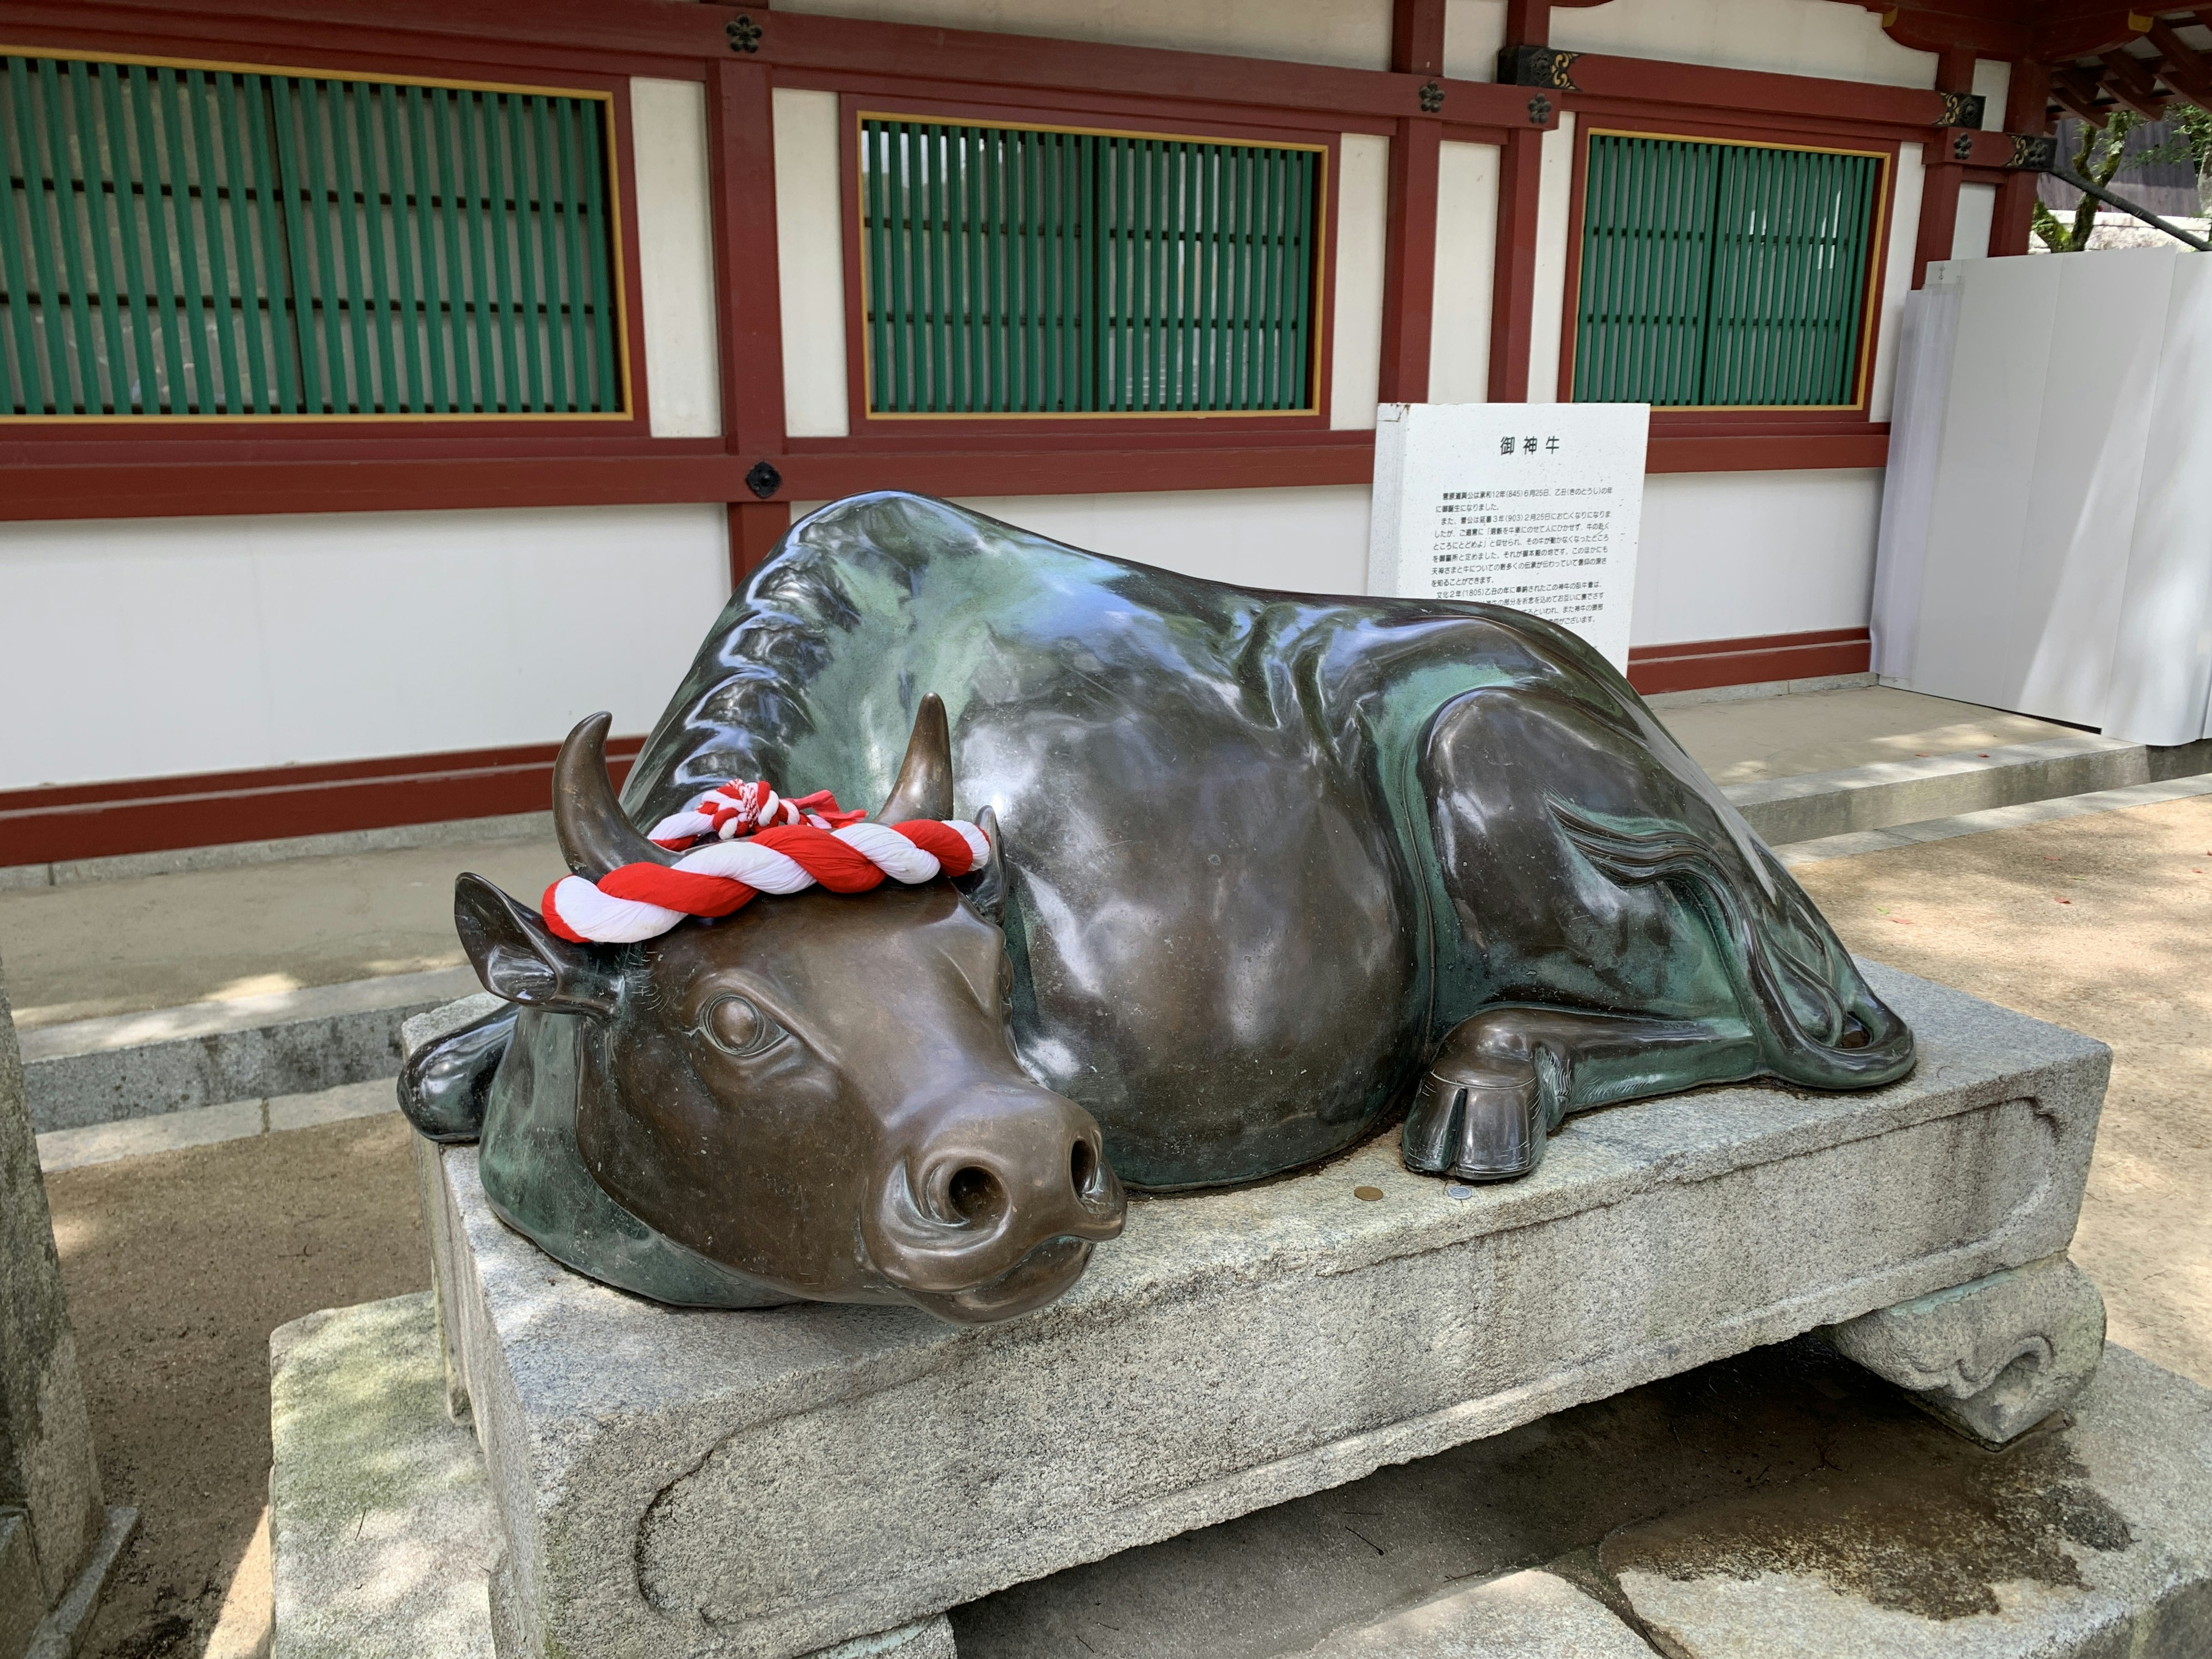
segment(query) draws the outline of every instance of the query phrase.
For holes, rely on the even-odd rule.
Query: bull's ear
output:
[[[990,859],[983,869],[961,879],[959,884],[963,898],[976,913],[995,925],[1002,923],[1006,891],[1006,884],[1000,833],[994,810],[986,805],[974,820],[990,845]]]
[[[466,872],[456,878],[455,921],[459,936],[483,986],[495,995],[528,1006],[600,1018],[611,1014],[617,1006],[618,979],[598,951],[554,936],[537,915],[479,876]]]

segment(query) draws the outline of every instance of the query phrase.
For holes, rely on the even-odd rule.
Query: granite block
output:
[[[500,1538],[473,1436],[447,1416],[431,1297],[420,1293],[355,1308],[320,1312],[279,1328],[271,1336],[270,1551],[275,1612],[273,1659],[493,1659],[486,1586]]]
[[[1602,1605],[1553,1573],[1533,1570],[1504,1576],[1370,1624],[1338,1633],[1302,1656],[1302,1659],[1401,1659],[1414,1654],[1424,1659],[1652,1659],[1653,1650]]]
[[[439,1292],[453,1365],[483,1446],[507,1553],[497,1613],[502,1656],[782,1659],[911,1622],[1004,1587],[1317,1491],[1671,1374],[2062,1252],[2074,1231],[2110,1058],[2101,1044],[1871,964],[1868,976],[1919,1033],[1922,1060],[1913,1077],[1877,1092],[1822,1095],[1762,1084],[1716,1088],[1577,1117],[1528,1180],[1473,1191],[1404,1172],[1389,1135],[1316,1170],[1253,1188],[1135,1202],[1127,1231],[1060,1304],[999,1327],[955,1329],[909,1310],[810,1305],[750,1313],[682,1311],[649,1304],[572,1275],[499,1223],[484,1201],[471,1148],[422,1148]]]
[[[1910,1474],[1862,1458],[1852,1442],[1837,1443],[1834,1466],[1770,1492],[1723,1498],[1620,1530],[1603,1544],[1602,1562],[1635,1614],[1672,1659],[1826,1659],[1837,1655],[1882,1655],[1887,1659],[2193,1659],[2212,1651],[2212,1394],[2118,1347],[2109,1347],[2093,1382],[2056,1425],[1996,1455],[1960,1443],[1954,1457],[1932,1456]]]

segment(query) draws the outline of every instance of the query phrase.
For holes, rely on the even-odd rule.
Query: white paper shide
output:
[[[1368,587],[1370,594],[1486,602],[1514,607],[1571,629],[1623,671],[1626,667],[1650,407],[1642,404],[1383,404],[1378,420]]]

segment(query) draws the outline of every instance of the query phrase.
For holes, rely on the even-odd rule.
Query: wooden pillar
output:
[[[765,561],[790,525],[792,517],[788,503],[780,501],[731,502],[727,507],[729,559],[732,591],[739,590],[752,571]]]
[[[770,70],[758,61],[730,61],[714,64],[708,90],[725,450],[754,477],[767,478],[763,465],[780,474],[786,448],[774,171],[774,137]],[[733,590],[764,559],[790,521],[780,481],[765,500],[750,490],[728,502],[729,557]]]
[[[1489,401],[1524,402],[1528,397],[1536,249],[1542,131],[1533,128],[1510,132],[1501,155],[1489,365]]]
[[[1932,134],[1923,150],[1923,192],[1917,235],[1911,284],[1915,289],[1923,285],[1927,264],[1932,260],[1948,259],[1952,252],[1963,171],[1950,146],[1955,135],[1950,130],[1939,130]],[[1971,93],[1976,58],[1971,48],[1952,47],[1939,55],[1936,90],[1947,93]]]
[[[1520,402],[1528,398],[1542,131],[1534,128],[1510,131],[1501,151],[1494,261],[1488,398],[1492,402]],[[1548,45],[1550,0],[1507,0],[1504,43],[1508,47]]]
[[[1426,399],[1434,295],[1438,179],[1442,124],[1434,115],[1424,114],[1398,119],[1392,136],[1380,392],[1383,402],[1416,402]],[[1393,71],[1435,77],[1442,74],[1445,6],[1443,0],[1394,0]]]
[[[2027,253],[2039,174],[2024,171],[2011,173],[1999,187],[1988,252],[1992,258]],[[2051,130],[2049,106],[2051,73],[2048,66],[2024,60],[2012,63],[2004,126],[2008,133],[2033,136],[2046,135]]]

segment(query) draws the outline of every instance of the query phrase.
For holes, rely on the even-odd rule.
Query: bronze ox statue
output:
[[[1763,1074],[1823,1090],[1878,1086],[1910,1070],[1914,1044],[1792,878],[1613,668],[1566,630],[1488,605],[1252,592],[1069,548],[933,499],[884,493],[844,500],[799,522],[721,616],[616,800],[604,763],[605,717],[580,726],[561,751],[553,804],[563,854],[580,876],[672,857],[637,830],[732,777],[886,803],[880,818],[978,817],[997,854],[964,882],[767,897],[637,945],[574,945],[478,877],[459,878],[457,925],[485,987],[514,1004],[416,1054],[401,1089],[416,1126],[439,1139],[480,1139],[483,1188],[505,1220],[583,1273],[667,1303],[744,1309],[802,1300],[913,1304],[953,1322],[996,1321],[1052,1301],[1123,1224],[1124,1185],[1160,1193],[1254,1181],[1336,1154],[1401,1110],[1407,1165],[1474,1182],[1527,1174],[1566,1115],[1642,1097]]]

